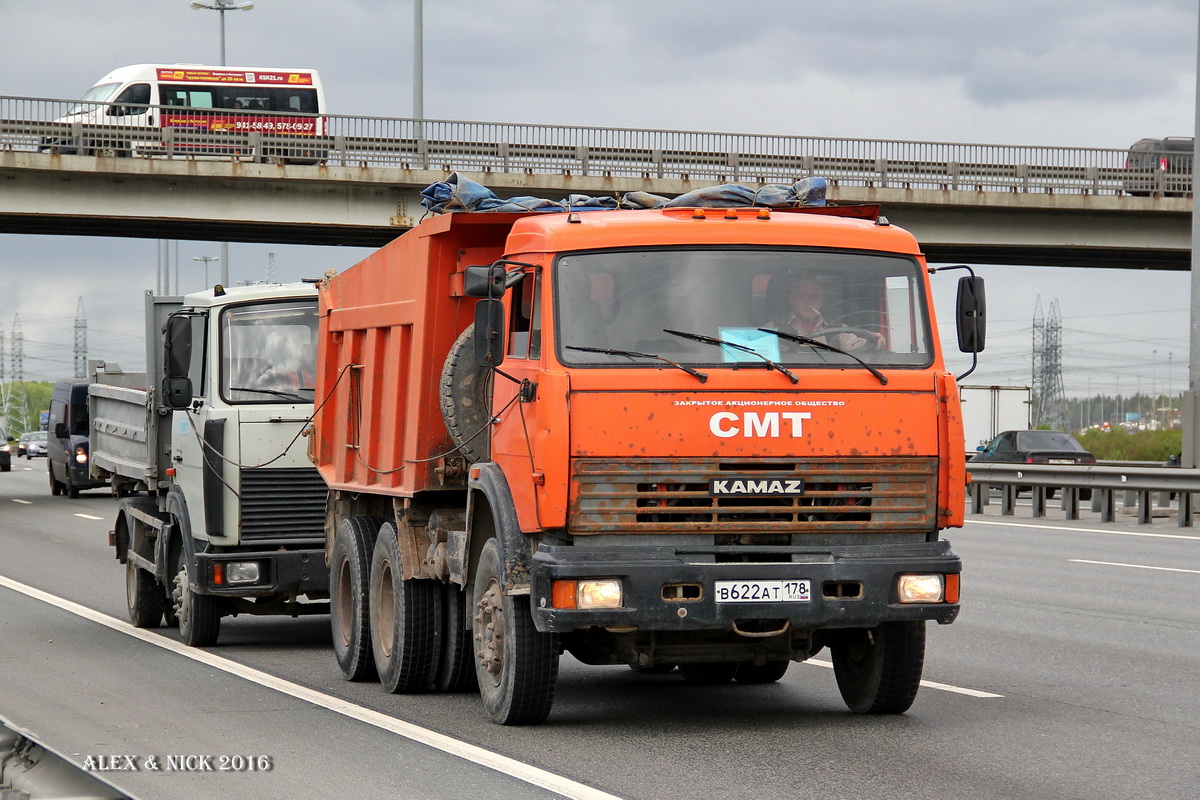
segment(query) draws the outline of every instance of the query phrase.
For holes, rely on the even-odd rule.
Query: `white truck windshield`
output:
[[[228,403],[313,402],[317,335],[317,314],[316,299],[294,301],[251,304],[227,308],[221,315],[221,396]]]

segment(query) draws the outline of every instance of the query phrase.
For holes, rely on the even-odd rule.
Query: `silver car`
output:
[[[17,450],[18,456],[23,456],[30,460],[36,456],[45,457],[47,453],[47,431],[35,431],[21,435],[18,441]]]

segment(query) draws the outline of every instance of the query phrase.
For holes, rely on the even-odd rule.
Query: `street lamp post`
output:
[[[202,9],[215,10],[220,13],[220,63],[222,67],[226,65],[225,30],[224,12],[235,10],[248,11],[253,8],[253,2],[235,2],[235,0],[213,0],[212,4],[200,2],[191,2],[191,8],[198,10]]]
[[[220,257],[207,256],[192,257],[192,261],[200,261],[204,262],[205,268],[205,275],[204,288],[208,289],[208,266],[210,262],[217,261],[221,261]]]
[[[224,18],[224,12],[235,10],[248,11],[253,8],[253,2],[238,2],[234,0],[214,0],[211,4],[197,1],[190,4],[192,9],[201,10],[201,9],[214,10],[220,12],[220,66],[226,66],[225,27]],[[221,277],[221,285],[229,285],[228,262],[228,243],[223,241],[222,246]]]

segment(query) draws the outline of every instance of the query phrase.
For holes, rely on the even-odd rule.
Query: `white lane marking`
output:
[[[1043,525],[1023,523],[1013,523],[998,521],[973,519],[968,515],[967,522],[973,524],[1003,526],[1070,532],[1080,532],[1141,537],[1175,539],[1200,541],[1200,535],[1190,535],[1129,531],[1112,530],[1050,525]]]
[[[103,520],[103,517],[91,515],[83,513],[76,513],[73,515],[84,519],[95,520]]]
[[[0,585],[137,639],[268,688],[398,735],[574,800],[621,800],[618,796],[585,785],[553,773],[430,730],[348,702],[249,667],[228,660],[202,650],[191,648],[157,634],[152,633],[78,604],[0,575]]]
[[[12,498],[11,501],[15,503],[22,504],[32,504],[32,501],[22,499]]]
[[[925,680],[921,680],[920,685],[927,688],[950,692],[977,698],[1003,698],[1003,695]],[[828,661],[813,659],[808,659],[805,663],[832,669],[834,665]]]
[[[1115,562],[1098,561],[1079,559],[1070,559],[1071,562],[1076,563],[1110,566],[1131,568],[1153,570],[1196,574],[1200,574],[1200,570],[1191,569],[1173,568]]]

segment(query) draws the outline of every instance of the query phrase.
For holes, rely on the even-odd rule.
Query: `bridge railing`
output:
[[[541,174],[755,183],[792,182],[807,175],[821,175],[842,186],[1027,193],[1190,195],[1193,176],[1146,167],[1126,168],[1126,150],[756,135],[750,134],[538,125],[326,115],[310,115],[151,106],[125,107],[29,97],[0,97],[0,149],[119,157],[204,158],[535,175]],[[70,109],[97,109],[105,124],[82,124],[67,114]],[[167,126],[146,124],[165,116],[178,124]]]
[[[1016,498],[1018,491],[1030,491],[1032,515],[1037,518],[1046,516],[1047,499],[1053,490],[1061,490],[1061,503],[1066,519],[1079,520],[1079,502],[1090,500],[1092,511],[1099,513],[1101,522],[1112,522],[1116,516],[1116,498],[1124,494],[1126,509],[1136,505],[1138,521],[1144,524],[1151,524],[1156,509],[1167,509],[1171,496],[1177,496],[1177,522],[1180,527],[1193,527],[1194,497],[1200,490],[1200,470],[1165,467],[1118,465],[1101,465],[1063,466],[976,462],[969,462],[967,466],[971,480],[969,495],[971,512],[979,515],[990,502],[991,488],[1000,488],[1001,515],[1008,516],[1015,514]]]

